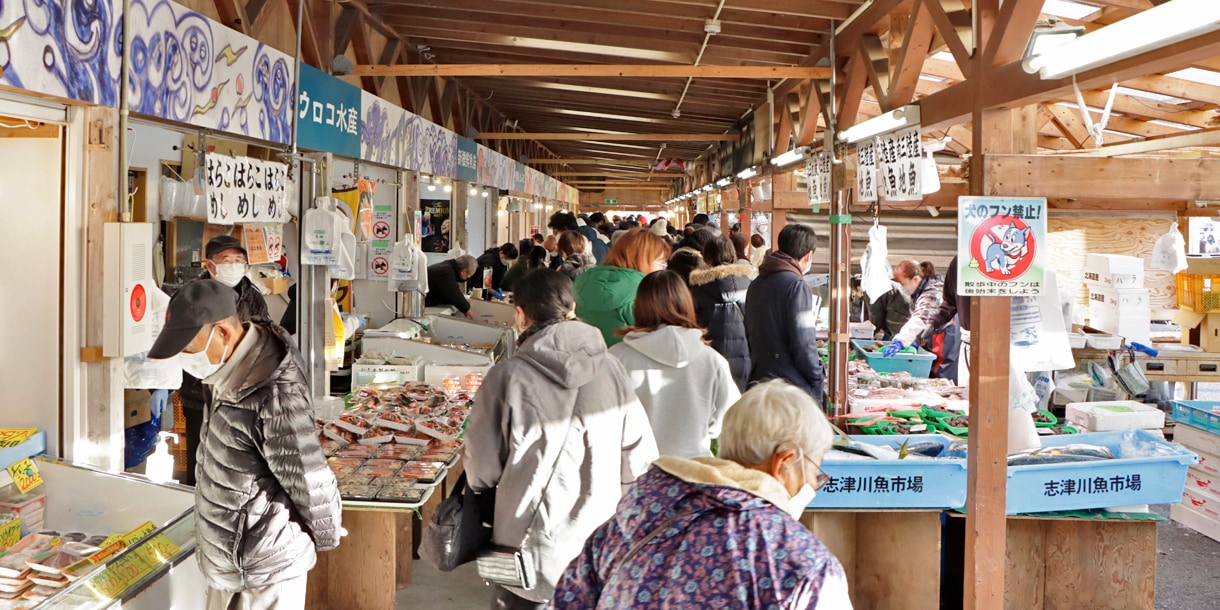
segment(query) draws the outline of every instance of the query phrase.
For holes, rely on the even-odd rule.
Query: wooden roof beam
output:
[[[994,176],[993,187],[1007,196],[1040,196],[1048,192],[1063,198],[1088,198],[1100,200],[1152,199],[1161,200],[1220,200],[1220,172],[1215,172],[1215,161],[1210,159],[1174,159],[1150,157],[1121,157],[1107,158],[1080,154],[1076,155],[987,155],[985,161],[989,175]]]
[[[713,142],[736,141],[740,139],[740,134],[700,134],[660,133],[656,134],[646,133],[628,134],[566,133],[489,132],[479,134],[477,140],[510,140],[523,139],[528,140],[628,142],[656,142],[679,141]]]
[[[633,64],[621,65],[587,64],[413,64],[409,65],[357,65],[351,74],[359,76],[414,76],[487,77],[621,77],[644,78],[713,78],[770,80],[788,78],[829,78],[830,68],[804,67],[685,65],[655,65]]]
[[[1100,148],[1089,152],[1090,156],[1110,157],[1134,154],[1143,154],[1183,148],[1210,146],[1220,146],[1220,127],[1206,130],[1189,132],[1165,136],[1155,136],[1132,142],[1104,146]]]

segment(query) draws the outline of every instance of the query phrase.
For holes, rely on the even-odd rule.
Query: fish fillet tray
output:
[[[921,508],[940,509],[963,507],[966,500],[966,460],[957,458],[884,460],[866,459],[836,459],[828,453],[822,464],[822,471],[831,477],[831,482],[820,490],[807,508],[814,509],[895,509]],[[902,435],[880,436],[857,435],[849,437],[857,441],[896,449],[909,440],[910,444],[929,441],[948,446],[952,440],[942,435]]]
[[[1006,514],[1017,514],[1076,510],[1151,504],[1174,504],[1181,501],[1188,468],[1197,462],[1197,456],[1179,445],[1173,444],[1143,430],[1120,431],[1039,437],[1043,447],[1084,444],[1108,447],[1117,456],[1125,439],[1130,438],[1140,445],[1148,444],[1159,446],[1166,454],[1153,457],[1123,458],[1085,462],[1016,466],[1008,467]]]

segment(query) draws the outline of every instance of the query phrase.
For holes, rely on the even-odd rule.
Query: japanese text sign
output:
[[[5,428],[0,430],[0,448],[14,447],[22,443],[37,432],[37,428]]]
[[[1037,296],[1042,294],[1044,280],[1047,221],[1047,203],[1045,198],[961,197],[959,201],[958,264],[958,293],[967,296]]]
[[[821,204],[827,204],[831,202],[832,192],[831,176],[832,172],[832,159],[830,153],[822,152],[811,156],[807,161],[806,170],[808,189],[809,203],[811,207]]]
[[[857,149],[856,197],[859,202],[877,202],[877,146],[875,141],[861,142]]]
[[[283,223],[289,219],[286,203],[288,174],[288,166],[282,163],[251,158],[208,154],[205,161],[204,181],[206,189],[207,215],[209,224],[230,225],[238,223]]]
[[[310,66],[302,64],[300,78],[300,95],[297,102],[298,142],[301,148],[332,153],[355,159],[361,158],[361,120],[362,98],[361,90]]]
[[[462,181],[474,183],[479,181],[479,170],[478,166],[479,156],[479,145],[472,140],[459,136],[457,139],[458,146],[457,151],[457,161],[456,178]]]
[[[912,127],[877,138],[875,146],[879,169],[878,173],[879,191],[882,197],[890,201],[922,201],[922,150],[919,127]]]

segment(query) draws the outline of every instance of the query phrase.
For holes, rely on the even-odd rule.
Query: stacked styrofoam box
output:
[[[1129,342],[1150,343],[1151,312],[1150,303],[1150,293],[1144,286],[1143,258],[1106,254],[1087,254],[1084,278],[1089,294],[1090,326],[1109,333],[1123,336]]]
[[[1117,401],[1085,402],[1070,403],[1066,407],[1066,418],[1071,425],[1083,431],[1096,432],[1141,429],[1157,434],[1164,428],[1165,414],[1154,405],[1147,405],[1136,401],[1121,400]]]
[[[1173,506],[1171,510],[1172,518],[1220,542],[1220,436],[1179,422],[1175,429],[1175,441],[1198,455],[1200,461],[1188,470],[1186,487],[1181,504]]]

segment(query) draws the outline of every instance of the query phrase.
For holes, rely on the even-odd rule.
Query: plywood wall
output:
[[[1073,217],[1051,218],[1048,223],[1050,250],[1050,265],[1057,273],[1060,285],[1078,287],[1075,303],[1084,308],[1088,303],[1088,296],[1083,284],[1083,270],[1087,253],[1120,254],[1145,258],[1146,286],[1150,291],[1154,319],[1167,319],[1173,316],[1166,311],[1176,309],[1176,297],[1173,273],[1152,269],[1148,263],[1157,240],[1169,230],[1173,221],[1168,218],[1138,218],[1117,216],[1109,218],[1085,218]]]

